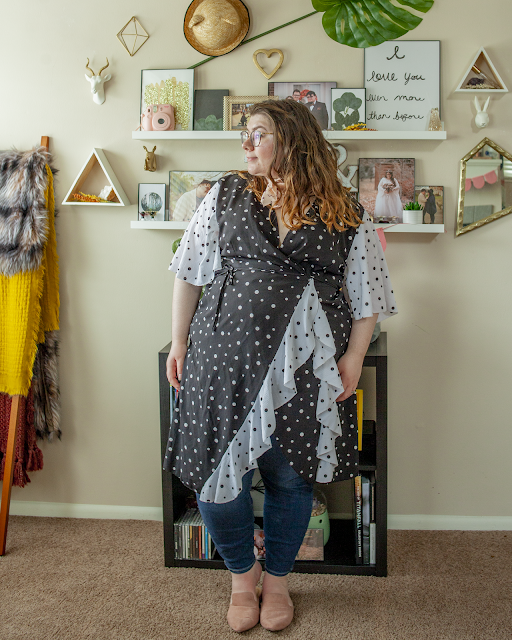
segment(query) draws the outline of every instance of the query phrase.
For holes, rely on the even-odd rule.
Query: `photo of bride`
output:
[[[372,216],[375,222],[396,224],[403,222],[403,208],[409,202],[414,201],[415,161],[411,158],[401,159],[360,158],[359,163],[359,200],[363,206]]]
[[[378,185],[378,193],[375,201],[374,218],[390,218],[402,216],[403,209],[400,194],[400,185],[394,176],[392,171],[388,170],[385,175],[380,181]]]

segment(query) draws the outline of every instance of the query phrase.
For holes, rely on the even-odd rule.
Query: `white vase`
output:
[[[403,223],[410,224],[422,224],[423,210],[403,210]]]

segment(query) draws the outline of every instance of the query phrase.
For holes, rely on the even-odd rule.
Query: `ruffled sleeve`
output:
[[[395,300],[383,249],[373,224],[367,212],[364,212],[363,222],[358,228],[346,262],[346,271],[345,288],[351,308],[353,319],[359,319],[371,316],[375,313],[379,313],[378,322],[397,313]]]
[[[210,190],[203,200],[189,223],[178,248],[169,267],[171,271],[175,272],[178,278],[197,286],[203,286],[213,280],[215,271],[221,268],[221,261],[218,241],[219,231],[216,214],[217,200],[220,188],[218,181]]]

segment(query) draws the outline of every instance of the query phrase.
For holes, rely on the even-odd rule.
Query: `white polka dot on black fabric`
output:
[[[354,316],[368,308],[389,313],[394,305],[386,266],[371,224],[366,220],[357,231],[328,233],[319,218],[318,209],[313,208],[316,223],[290,233],[280,248],[276,221],[245,187],[245,181],[234,174],[223,178],[211,189],[189,225],[171,266],[179,278],[198,286],[207,285],[190,327],[190,341],[165,459],[165,468],[172,470],[190,487],[200,492],[203,487],[220,501],[233,498],[240,478],[250,467],[248,456],[263,453],[263,431],[272,429],[277,443],[295,470],[311,483],[320,473],[331,480],[342,480],[357,474],[357,430],[349,428],[354,399],[338,404],[319,397],[319,382],[314,367],[326,364],[329,375],[336,375],[328,357],[336,361],[346,350],[351,323],[351,312],[342,290],[346,287]],[[271,420],[266,420],[261,390],[272,362],[285,340],[292,346],[289,361],[275,362],[271,368],[274,375],[289,371],[298,389],[293,398],[281,384],[270,394],[287,397]],[[342,427],[341,437],[327,437],[327,459],[321,462],[315,453],[324,428],[317,420],[317,404],[328,412],[336,407]],[[316,358],[304,355],[310,340],[316,340]],[[311,274],[314,290],[304,302],[303,294],[309,284]],[[303,319],[316,312],[324,315],[313,317],[309,327]],[[223,468],[223,476],[212,482],[214,471]],[[330,340],[333,347],[333,356],[327,356]],[[256,445],[249,450],[251,434]]]

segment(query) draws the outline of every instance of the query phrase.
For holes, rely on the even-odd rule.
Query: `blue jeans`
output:
[[[313,485],[302,479],[292,468],[278,446],[273,443],[273,447],[262,455],[258,460],[258,466],[265,487],[264,502],[264,524],[266,559],[265,570],[270,574],[276,576],[285,576],[292,570],[296,556],[303,541],[311,516],[313,492]],[[244,573],[250,570],[255,563],[254,548],[254,519],[251,489],[254,469],[244,474],[242,492],[233,500],[223,504],[208,503],[197,500],[200,512],[217,549],[231,573]]]

